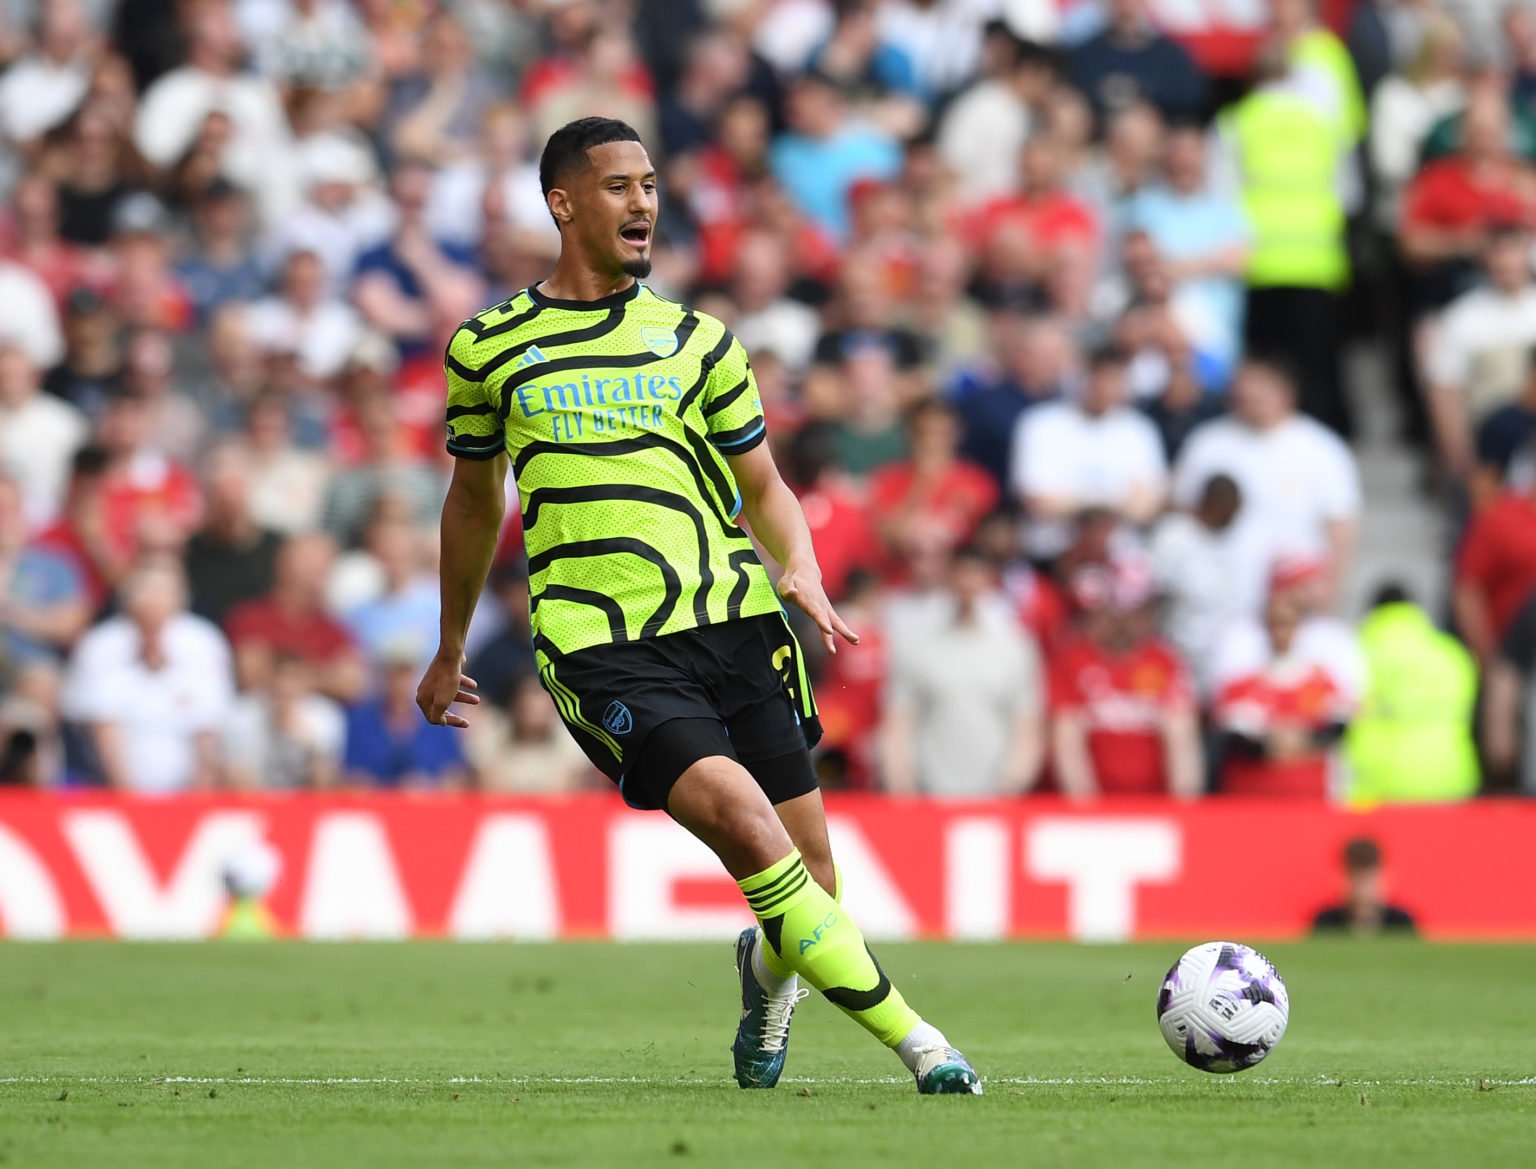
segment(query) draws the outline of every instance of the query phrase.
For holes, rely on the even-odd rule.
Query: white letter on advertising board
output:
[[[8,938],[44,940],[59,937],[65,929],[65,913],[52,877],[45,865],[24,839],[0,825],[0,931]]]
[[[1009,825],[1001,819],[988,817],[968,817],[955,820],[948,827],[945,838],[945,924],[948,936],[957,940],[988,940],[1004,937],[1009,928],[1012,883],[1009,859]]]
[[[116,810],[83,810],[65,813],[61,827],[114,934],[126,938],[189,939],[207,937],[215,928],[225,902],[221,873],[224,862],[239,850],[249,848],[262,839],[263,819],[255,813],[240,811],[211,812],[199,820],[179,860],[163,887],[158,881],[127,815]]]
[[[299,926],[302,936],[324,939],[393,939],[407,937],[412,931],[411,913],[401,884],[399,871],[383,826],[378,817],[367,813],[341,812],[324,815],[316,821],[305,886],[299,910]]]
[[[449,934],[466,939],[514,938],[547,939],[557,935],[559,918],[552,858],[545,826],[537,817],[507,814],[488,815],[477,829],[447,924]]]
[[[1137,884],[1165,882],[1176,876],[1180,861],[1180,834],[1174,822],[1158,819],[1062,819],[1044,818],[1031,825],[1027,838],[1026,857],[1027,873],[1036,880],[1068,884],[1068,933],[1083,941],[1117,941],[1132,937],[1135,927],[1135,891]]]
[[[712,880],[728,886],[730,880],[711,851],[684,829],[670,821],[636,816],[618,817],[610,826],[608,868],[610,929],[617,939],[722,939],[752,921],[751,913],[738,893],[728,906],[687,907],[674,904],[675,883],[683,879]]]

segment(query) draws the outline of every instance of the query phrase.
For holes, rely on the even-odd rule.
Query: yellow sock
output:
[[[776,864],[738,883],[762,928],[765,941],[764,960],[771,970],[793,970],[888,1047],[894,1048],[922,1022],[878,966],[856,924],[811,877],[796,849]]]
[[[781,982],[788,980],[797,973],[795,968],[778,955],[773,946],[763,945],[759,949],[764,967],[773,977]],[[841,868],[834,863],[834,900],[840,904],[843,890],[843,876]],[[759,933],[766,940],[760,928]]]

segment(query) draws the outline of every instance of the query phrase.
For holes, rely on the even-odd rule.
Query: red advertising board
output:
[[[225,906],[221,874],[232,859],[262,849],[280,860],[268,904],[282,931],[303,937],[720,938],[748,918],[738,893],[704,849],[663,816],[634,813],[607,796],[503,800],[439,796],[190,797],[168,800],[0,794],[0,932],[7,936],[202,937],[215,932]],[[828,801],[833,838],[845,876],[845,900],[871,937],[900,938],[1296,936],[1339,890],[1338,857],[1344,841],[1362,834],[1377,839],[1387,857],[1392,898],[1412,911],[1430,937],[1536,939],[1536,803],[1496,802],[1352,812],[1312,804],[1214,800],[1184,806],[1154,801],[1073,805],[1053,800],[957,804],[844,797]]]

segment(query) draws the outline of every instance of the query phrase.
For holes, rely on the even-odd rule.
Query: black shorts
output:
[[[565,655],[541,670],[541,679],[573,737],[596,766],[618,785],[626,802],[637,809],[664,809],[672,785],[693,762],[717,754],[741,761],[775,803],[815,790],[816,783],[808,752],[822,734],[798,645],[782,614],[766,614],[635,641],[596,646]]]

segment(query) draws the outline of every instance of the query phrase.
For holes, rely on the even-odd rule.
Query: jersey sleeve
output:
[[[505,449],[505,428],[483,380],[477,375],[471,351],[477,338],[466,329],[461,327],[450,341],[444,363],[447,392],[447,451],[455,457],[479,460],[494,458]]]
[[[760,444],[767,435],[759,391],[744,348],[739,340],[732,338],[725,354],[712,369],[706,389],[702,408],[710,443],[724,456],[743,454]]]

